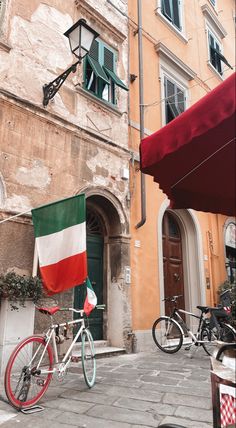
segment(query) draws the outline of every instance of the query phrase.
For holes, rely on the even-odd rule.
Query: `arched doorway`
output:
[[[104,304],[103,295],[103,263],[104,241],[104,226],[101,218],[97,212],[92,207],[87,207],[86,212],[86,224],[87,246],[87,252],[88,274],[90,280],[97,297],[98,304]],[[103,330],[103,311],[95,309],[89,316],[89,327],[95,340],[100,340],[104,339]],[[84,285],[76,287],[75,291],[74,302],[75,307],[83,307],[84,302],[86,295],[86,288]]]
[[[89,276],[98,298],[98,303],[104,303],[106,306],[105,311],[93,311],[89,318],[89,324],[93,331],[92,332],[96,340],[105,340],[108,346],[122,347],[126,347],[130,345],[131,317],[131,308],[130,287],[123,287],[126,285],[124,276],[125,268],[130,265],[130,245],[129,224],[125,208],[116,196],[106,189],[97,187],[90,187],[83,190],[86,197],[87,227],[87,252]]]
[[[184,283],[184,292],[185,310],[195,313],[197,305],[206,305],[206,294],[205,289],[206,285],[205,278],[204,262],[203,239],[200,225],[196,213],[192,210],[187,210],[183,209],[175,210],[168,209],[169,202],[167,198],[162,204],[159,211],[157,220],[158,230],[158,252],[159,278],[160,300],[160,314],[165,315],[165,305],[163,301],[165,294],[163,260],[163,241],[162,237],[163,221],[164,215],[168,212],[172,215],[179,228],[181,236],[182,256],[182,260]]]
[[[184,286],[183,263],[182,241],[181,232],[180,228],[176,219],[173,214],[167,211],[164,215],[162,225],[163,256],[164,287],[164,291],[165,297],[169,297],[175,295],[179,295],[183,296],[178,300],[180,308],[185,309]],[[168,314],[169,312],[169,305],[168,301],[165,305],[165,313]]]

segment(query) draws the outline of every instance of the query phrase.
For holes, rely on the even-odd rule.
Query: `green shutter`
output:
[[[98,61],[99,59],[99,44],[97,40],[94,40],[92,44],[89,52],[89,56],[95,60]]]
[[[112,71],[114,71],[114,55],[112,51],[108,49],[104,46],[104,61],[103,66]]]
[[[96,76],[96,77],[100,78],[106,82],[107,84],[111,84],[110,83],[108,79],[107,76],[99,62],[97,61],[89,55],[87,55],[87,60],[92,68]]]
[[[114,72],[104,66],[103,68],[108,76],[111,78],[116,85],[127,91],[130,90],[127,87],[119,78]]]

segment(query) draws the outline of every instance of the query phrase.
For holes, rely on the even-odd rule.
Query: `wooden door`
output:
[[[185,309],[184,292],[183,264],[182,255],[182,251],[181,234],[180,229],[177,222],[172,214],[168,212],[166,212],[163,218],[162,232],[163,246],[163,259],[164,281],[164,291],[165,297],[169,297],[175,295],[182,295],[183,297],[178,300],[178,304],[179,308]],[[169,314],[170,310],[170,306],[167,302],[165,305],[165,313]]]

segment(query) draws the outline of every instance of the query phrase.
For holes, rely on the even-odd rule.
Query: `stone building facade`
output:
[[[103,0],[95,1],[89,0],[47,0],[43,2],[39,0],[1,0],[0,15],[0,220],[9,218],[16,214],[25,213],[0,224],[0,247],[1,273],[13,269],[19,273],[37,274],[37,258],[35,254],[33,229],[30,212],[32,208],[81,193],[86,194],[89,269],[94,285],[99,284],[99,301],[106,304],[106,310],[100,320],[100,328],[97,339],[107,340],[110,345],[128,348],[131,326],[131,307],[130,286],[125,274],[130,265],[130,250],[129,168],[130,154],[128,147],[128,50],[127,1],[119,0],[114,4]],[[98,93],[90,84],[93,78],[97,85],[100,77],[96,75],[96,67],[87,70],[85,61],[75,73],[71,74],[46,108],[42,106],[43,85],[52,81],[75,61],[70,51],[68,39],[62,35],[80,18],[86,19],[88,25],[99,33],[97,46],[111,58],[115,80],[111,80],[104,91]],[[59,302],[71,306],[79,302],[74,289],[55,297]],[[99,53],[96,60],[102,68],[103,63]],[[36,321],[36,330],[40,327],[38,315]],[[89,72],[90,82],[85,81]],[[107,95],[111,87],[112,94]]]

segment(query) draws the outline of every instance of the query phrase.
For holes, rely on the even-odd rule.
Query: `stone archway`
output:
[[[175,218],[181,231],[182,239],[183,262],[184,280],[184,290],[186,310],[193,312],[196,310],[196,306],[201,304],[204,305],[206,301],[205,292],[205,284],[204,273],[203,256],[202,239],[200,226],[197,218],[193,210],[168,210]],[[158,261],[159,263],[159,281],[161,306],[160,310],[161,314],[164,314],[164,304],[162,300],[164,297],[164,286],[163,263],[162,234],[162,222],[164,214],[170,202],[167,199],[162,205],[158,218],[158,247],[160,256]]]
[[[89,188],[82,189],[86,196],[86,206],[90,213],[94,212],[99,217],[102,227],[102,232],[104,244],[103,255],[103,298],[106,305],[106,310],[104,314],[103,323],[104,338],[110,346],[124,347],[129,351],[130,341],[131,321],[131,305],[130,286],[126,283],[125,270],[130,264],[130,248],[129,221],[123,207],[118,199],[111,193],[106,188]]]

